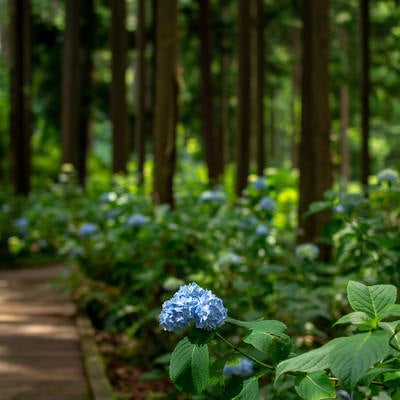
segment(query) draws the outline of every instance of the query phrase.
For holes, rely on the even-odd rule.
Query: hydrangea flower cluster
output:
[[[268,235],[269,231],[269,230],[268,226],[264,224],[261,224],[256,227],[256,235],[262,237]]]
[[[15,227],[21,232],[25,232],[28,226],[29,221],[28,220],[26,217],[21,217],[17,219],[14,222]]]
[[[399,178],[398,172],[392,169],[388,168],[381,171],[377,174],[377,179],[379,184],[380,183],[386,182],[392,184],[398,182]]]
[[[334,213],[341,213],[345,212],[345,209],[343,205],[339,203],[339,204],[334,205],[333,208]]]
[[[106,203],[115,201],[117,198],[117,194],[114,192],[105,192],[100,195],[99,202],[102,203]]]
[[[226,197],[225,193],[219,190],[209,190],[201,193],[199,200],[201,202],[214,202],[221,203],[225,201]]]
[[[253,188],[259,191],[265,190],[267,188],[267,184],[263,176],[258,176],[252,183]]]
[[[258,202],[258,206],[263,210],[270,211],[274,211],[276,206],[276,204],[274,200],[270,197],[269,196],[265,196]]]
[[[227,378],[235,375],[236,376],[245,376],[251,374],[253,371],[253,364],[248,358],[242,357],[237,364],[225,365],[223,372],[224,377]]]
[[[132,227],[139,227],[145,224],[146,222],[146,218],[143,214],[139,213],[133,213],[135,214],[130,215],[126,221],[126,225]]]
[[[83,223],[80,228],[78,232],[78,236],[82,238],[85,237],[89,236],[96,232],[97,231],[97,227],[95,224],[91,223]]]
[[[181,286],[171,299],[164,302],[159,318],[160,324],[164,330],[174,332],[182,332],[189,324],[194,323],[196,328],[211,331],[224,324],[227,314],[227,309],[224,308],[222,300],[217,297],[209,290],[205,290],[194,282],[187,285]]]
[[[350,395],[347,391],[343,390],[338,390],[337,393],[337,397],[338,399],[349,400],[353,400],[353,396]]]
[[[257,218],[253,216],[248,216],[241,220],[238,225],[241,230],[250,230],[254,229],[254,228],[257,223]]]
[[[311,261],[313,261],[317,259],[319,255],[319,248],[315,245],[311,243],[304,243],[302,244],[297,246],[295,252],[296,256],[304,260]]]

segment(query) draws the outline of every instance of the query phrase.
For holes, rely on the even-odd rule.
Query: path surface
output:
[[[87,384],[84,376],[78,335],[73,316],[75,312],[74,305],[51,283],[62,271],[64,266],[51,266],[38,268],[20,269],[13,271],[0,271],[0,400],[89,400]]]

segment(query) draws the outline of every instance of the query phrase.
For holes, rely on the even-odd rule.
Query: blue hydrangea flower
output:
[[[233,364],[225,365],[223,372],[224,377],[227,378],[235,375],[236,376],[246,376],[252,373],[253,371],[253,364],[248,358],[244,357],[242,357],[237,364]]]
[[[105,192],[100,195],[99,202],[102,203],[112,202],[116,200],[117,198],[117,194],[114,192]]]
[[[48,247],[49,245],[46,239],[42,238],[41,237],[38,241],[38,247],[39,245],[40,249],[44,249]]]
[[[75,246],[77,247],[73,247],[68,253],[68,255],[70,258],[74,258],[80,256],[84,254],[84,249],[80,246]]]
[[[221,203],[225,201],[226,197],[225,193],[219,190],[209,190],[201,193],[199,200],[201,202],[212,202]]]
[[[139,213],[134,213],[128,217],[126,221],[126,225],[132,227],[139,227],[145,224],[146,222],[146,218],[143,214]]]
[[[343,205],[339,203],[339,204],[334,205],[333,208],[334,213],[342,213],[346,210],[345,209]]]
[[[252,183],[253,188],[259,191],[265,190],[267,188],[267,184],[263,176],[258,176]]]
[[[227,311],[224,307],[221,299],[217,297],[209,290],[205,290],[203,294],[200,296],[199,301],[194,311],[194,318],[197,329],[209,330],[210,331],[215,329],[219,326],[223,324],[227,316]]]
[[[181,286],[178,291],[174,294],[172,298],[164,302],[159,318],[160,324],[164,330],[174,332],[179,332],[184,330],[189,324],[194,323],[197,329],[213,330],[222,325],[227,317],[227,311],[224,307],[221,299],[217,297],[209,290],[205,290],[194,282],[187,285]]]
[[[95,224],[91,223],[83,223],[80,228],[78,232],[78,236],[82,238],[85,237],[87,237],[91,235],[97,231],[97,227]]]
[[[269,231],[269,230],[268,226],[264,224],[261,224],[256,227],[256,235],[262,237],[268,235]]]
[[[382,182],[392,183],[390,184],[396,183],[399,179],[399,177],[398,172],[392,169],[388,168],[381,171],[377,174],[377,177],[378,183],[384,183]]]
[[[17,219],[14,222],[15,227],[21,232],[27,231],[26,230],[27,228],[29,223],[28,219],[25,217],[21,217]]]
[[[313,261],[317,259],[319,255],[319,248],[315,245],[311,243],[304,243],[302,244],[297,246],[295,252],[296,256],[300,258],[301,259],[309,261]]]
[[[257,223],[257,218],[253,216],[250,216],[245,218],[239,222],[239,228],[243,230],[247,230],[254,229],[254,227]]]
[[[270,197],[269,196],[265,196],[259,201],[258,206],[263,210],[270,211],[274,211],[276,206],[276,204],[274,200]]]
[[[353,400],[353,396],[346,391],[344,390],[338,390],[337,393],[337,399],[348,400]]]

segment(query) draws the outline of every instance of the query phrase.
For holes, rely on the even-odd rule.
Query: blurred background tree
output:
[[[354,185],[367,182],[369,175],[385,167],[399,168],[399,66],[400,6],[398,0],[383,0],[378,2],[334,0],[331,4],[323,25],[318,28],[302,17],[310,18],[308,0],[232,0],[228,2],[188,0],[176,1],[176,24],[168,27],[168,37],[162,33],[164,24],[171,24],[171,17],[162,11],[169,0],[90,0],[69,2],[58,0],[0,1],[3,12],[0,18],[0,179],[3,184],[22,194],[56,178],[62,161],[74,164],[81,184],[90,187],[100,182],[111,182],[112,172],[128,173],[134,177],[136,186],[146,184],[154,193],[156,202],[173,204],[175,170],[179,171],[183,161],[203,162],[208,171],[205,178],[211,185],[235,181],[235,194],[239,196],[246,185],[248,173],[268,173],[268,168],[293,168],[300,176],[300,215],[333,184],[338,184],[344,192]],[[319,44],[326,59],[322,68],[320,57],[308,57],[308,48],[319,37],[327,38]],[[324,1],[321,10],[312,4],[316,22],[326,14],[328,3]],[[318,225],[303,227],[311,237],[321,230]],[[322,90],[324,85],[324,107],[314,91]],[[322,123],[323,136],[312,129]],[[162,100],[164,84],[168,86],[168,95]],[[323,78],[315,72],[324,69]]]

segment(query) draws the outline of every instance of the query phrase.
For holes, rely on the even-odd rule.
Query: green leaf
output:
[[[275,381],[283,374],[290,371],[295,372],[314,372],[324,370],[330,366],[329,360],[329,356],[331,352],[335,347],[336,343],[339,339],[334,339],[327,343],[318,349],[312,350],[308,352],[298,356],[285,360],[278,364],[276,371]]]
[[[273,342],[274,337],[269,333],[267,332],[257,331],[255,332],[251,332],[248,336],[243,339],[244,342],[249,344],[256,348],[258,350],[267,354]]]
[[[307,216],[317,213],[324,210],[329,209],[332,207],[332,204],[329,202],[318,201],[316,202],[311,203],[307,212],[306,215]]]
[[[396,287],[392,285],[379,285],[367,286],[355,281],[349,281],[347,289],[347,293],[350,304],[355,311],[364,312],[371,318],[381,318],[384,314],[387,308],[396,302],[397,292]]]
[[[210,337],[208,333],[207,335],[196,335],[182,339],[177,345],[171,355],[170,368],[170,377],[171,379],[179,390],[195,394],[201,393],[208,384],[209,376],[209,358],[207,341]]]
[[[368,315],[364,312],[357,311],[346,315],[342,317],[337,321],[335,322],[334,326],[340,324],[351,323],[357,325],[359,325],[367,323],[370,319]]]
[[[390,349],[388,345],[389,336],[386,332],[378,331],[363,333],[348,337],[340,338],[336,339],[336,343],[335,350],[330,353],[330,368],[332,372],[340,381],[345,388],[353,389],[357,383],[362,377],[368,369],[378,362],[383,360],[389,353]]]
[[[274,320],[265,320],[261,319],[253,321],[247,322],[249,321],[242,321],[231,318],[227,318],[226,321],[235,325],[239,326],[244,327],[252,331],[264,331],[277,336],[284,338],[288,337],[284,332],[286,329],[286,325],[280,321]]]
[[[256,377],[252,377],[243,381],[241,391],[236,396],[231,399],[233,400],[254,400],[256,397],[258,393],[258,381]]]
[[[392,304],[382,313],[381,318],[382,319],[391,316],[396,317],[400,317],[400,304]]]
[[[389,345],[394,349],[396,349],[396,351],[400,351],[400,321],[396,320],[398,321],[386,322],[380,322],[379,325],[382,329],[390,335]]]
[[[319,400],[331,398],[335,398],[336,396],[335,386],[334,382],[328,379],[328,377],[324,371],[319,371],[308,374],[301,380],[299,385],[295,387],[298,394],[303,398],[307,400]]]

